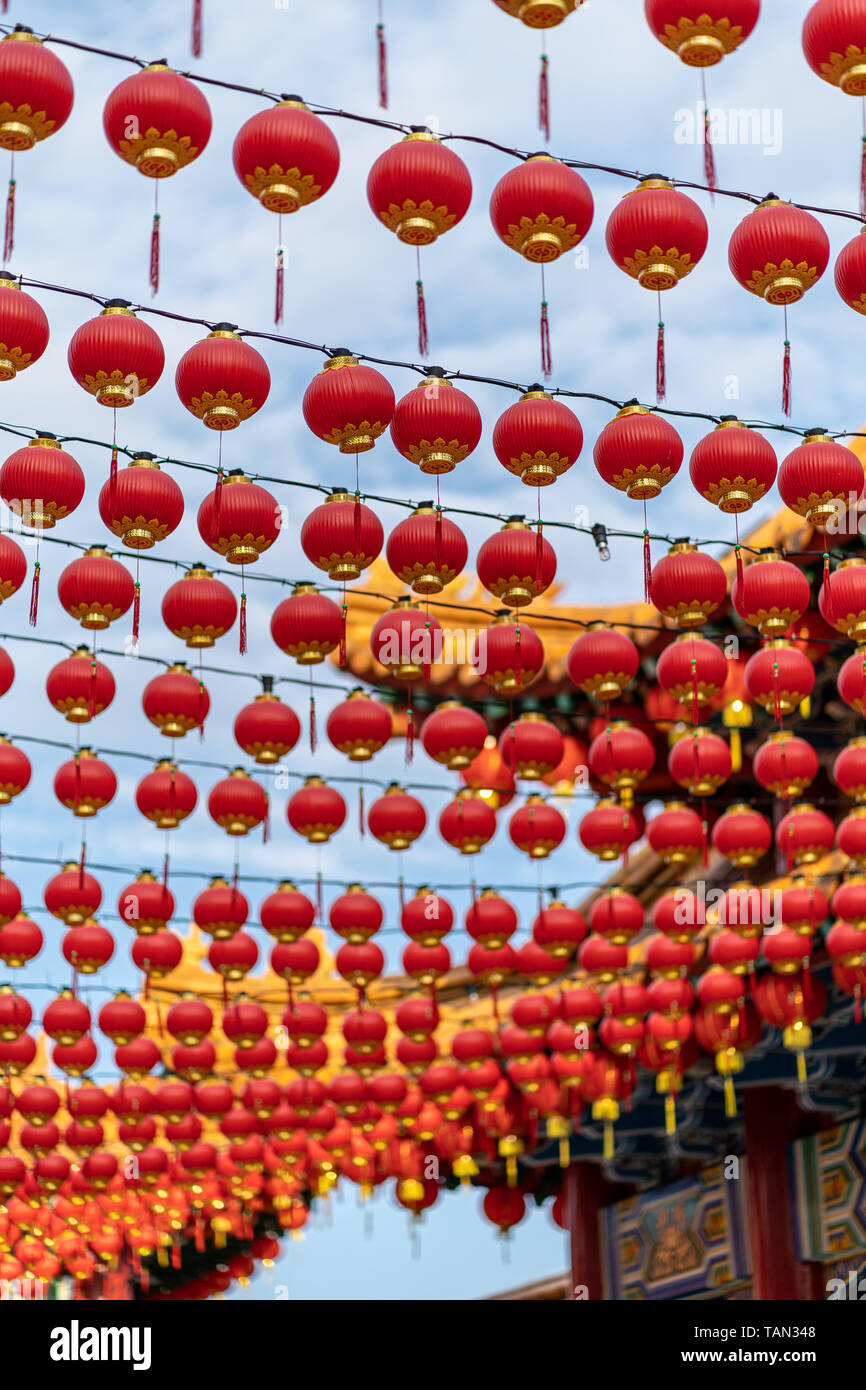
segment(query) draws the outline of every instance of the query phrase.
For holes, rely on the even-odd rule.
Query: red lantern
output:
[[[357,945],[345,944],[338,951],[335,958],[336,969],[343,978],[360,990],[365,989],[371,981],[379,976],[384,969],[384,957],[382,951],[375,942],[368,941]]]
[[[862,234],[858,234],[842,248],[835,265],[834,277],[837,293],[848,306],[860,314],[866,313],[866,243],[862,238]]]
[[[624,406],[599,434],[593,452],[596,469],[605,482],[635,500],[646,501],[656,497],[678,472],[683,460],[683,443],[672,424],[634,401]]]
[[[303,787],[293,794],[287,805],[287,817],[292,828],[311,843],[325,843],[342,827],[346,818],[346,804],[339,792],[325,784],[322,778],[315,776],[306,779]]]
[[[645,0],[646,18],[656,38],[679,57],[686,65],[703,69],[715,65],[732,52],[752,33],[759,16],[761,0]]]
[[[244,707],[236,717],[233,728],[235,738],[241,749],[261,764],[274,764],[294,748],[300,736],[300,723],[295,712],[267,688],[252,703]]]
[[[370,646],[374,657],[394,679],[407,682],[429,678],[430,669],[441,655],[442,631],[439,621],[433,614],[421,609],[407,598],[398,600],[394,607],[380,615],[370,632]]]
[[[492,888],[485,888],[473,902],[466,914],[465,921],[466,930],[473,940],[485,948],[495,950],[501,948],[514,934],[517,929],[518,919],[515,909]]]
[[[169,177],[197,158],[206,146],[211,132],[211,113],[203,94],[185,77],[161,63],[153,63],[123,80],[109,95],[103,113],[103,123],[107,139],[117,154],[147,177],[157,179]]]
[[[85,723],[106,709],[113,702],[116,686],[110,670],[84,647],[79,647],[68,657],[52,668],[46,680],[46,692],[49,701],[69,722]]]
[[[293,984],[302,984],[318,970],[320,958],[318,949],[314,942],[306,938],[290,942],[276,944],[271,953],[271,966],[275,973]]]
[[[351,690],[346,700],[331,709],[326,726],[326,731],[330,741],[337,750],[347,755],[351,761],[367,761],[390,740],[393,730],[392,717],[387,707],[379,701],[369,697],[361,687]]]
[[[860,461],[852,451],[820,430],[815,430],[806,435],[804,439],[781,463],[778,478],[779,493],[785,505],[812,525],[823,528],[833,518],[843,517],[862,495],[866,481]]]
[[[866,800],[866,736],[857,736],[849,741],[845,748],[837,755],[832,768],[832,778],[841,792],[859,802]]]
[[[810,696],[815,684],[815,669],[804,654],[781,639],[775,639],[749,658],[746,667],[746,686],[749,697],[777,719],[794,712],[799,705]]]
[[[778,466],[775,452],[771,445],[762,435],[746,426],[734,416],[725,416],[712,432],[699,441],[692,453],[689,468],[691,480],[696,490],[707,500],[724,512],[738,514],[747,511],[771,489],[775,480]]]
[[[41,950],[44,939],[40,928],[24,914],[19,912],[14,919],[0,927],[0,960],[12,968],[20,968],[37,957]]]
[[[536,154],[513,168],[497,183],[490,200],[490,216],[495,230],[502,241],[529,261],[541,264],[552,262],[578,245],[590,228],[593,215],[593,200],[589,187],[577,171],[546,154]]]
[[[478,577],[485,588],[509,608],[523,607],[545,592],[553,582],[556,572],[556,557],[553,548],[542,534],[540,522],[536,533],[518,516],[508,520],[499,532],[488,538],[479,548],[476,563]]]
[[[384,534],[380,521],[373,511],[342,488],[333,490],[325,503],[315,508],[304,520],[300,535],[301,545],[308,560],[318,568],[324,570],[331,580],[342,582],[355,580],[379,556],[384,540]]]
[[[863,806],[858,806],[838,824],[836,836],[836,847],[859,869],[866,867],[866,819]]]
[[[165,736],[173,738],[182,737],[192,729],[198,727],[202,729],[210,707],[210,697],[200,678],[194,676],[183,663],[176,663],[164,673],[154,678],[145,686],[142,696],[142,706],[146,716]]]
[[[90,630],[103,630],[128,611],[135,597],[135,586],[130,574],[119,561],[108,555],[104,547],[94,546],[69,564],[63,571],[58,581],[58,595],[61,605],[70,616],[78,620],[83,628]]]
[[[729,266],[736,280],[746,289],[773,305],[789,306],[799,301],[824,273],[829,259],[829,241],[823,228],[814,216],[771,195],[743,219],[734,231],[729,244]],[[786,336],[783,375],[783,411],[790,414],[790,347]]]
[[[803,739],[783,731],[776,731],[756,752],[752,761],[753,775],[761,786],[786,800],[799,797],[814,779],[818,771],[818,758],[812,746]]]
[[[9,271],[1,270],[0,275],[0,381],[8,381],[38,360],[44,352],[49,340],[49,327],[47,317],[38,302],[25,292]],[[0,49],[0,60],[8,50]],[[2,129],[0,129],[0,144],[2,144]]]
[[[316,200],[329,190],[336,177],[340,161],[337,143],[329,128],[296,97],[288,96],[272,107],[255,114],[242,126],[235,139],[232,157],[236,174],[243,185],[268,210],[279,214],[292,213]]]
[[[630,638],[612,629],[593,628],[581,635],[570,648],[567,659],[568,676],[577,688],[605,703],[618,698],[637,673],[640,661],[637,648]]]
[[[843,663],[839,671],[837,682],[839,693],[844,702],[857,711],[862,712],[864,708],[864,691],[866,691],[866,648],[861,647]]]
[[[584,848],[603,862],[608,862],[624,856],[628,850],[640,837],[638,822],[632,812],[612,800],[602,798],[595,807],[582,817],[579,826],[579,839]]]
[[[276,891],[264,899],[260,907],[259,915],[262,926],[280,942],[292,942],[298,940],[315,922],[314,904],[289,881],[281,882]]]
[[[378,932],[384,920],[384,911],[377,899],[367,892],[358,884],[350,884],[345,892],[332,901],[329,911],[329,920],[331,927],[338,936],[351,943],[356,944],[367,940]]]
[[[409,938],[424,947],[435,945],[451,930],[454,920],[454,912],[449,902],[426,887],[420,887],[414,896],[406,901],[401,910],[401,927]]]
[[[0,927],[4,926],[17,916],[21,910],[21,893],[17,886],[4,875],[0,873]]]
[[[862,642],[866,636],[866,562],[860,557],[852,557],[842,561],[832,577],[827,576],[819,593],[819,611],[828,624],[855,642]]]
[[[657,679],[664,690],[677,701],[687,707],[691,704],[694,723],[696,714],[720,695],[728,676],[728,662],[722,651],[713,643],[692,633],[684,633],[662,651],[657,662]]]
[[[54,435],[42,432],[28,444],[12,453],[0,468],[0,495],[13,513],[21,518],[22,524],[42,530],[49,529],[76,509],[84,495],[84,474],[75,459],[62,449]]]
[[[547,858],[551,851],[561,844],[566,832],[566,823],[561,813],[539,796],[531,795],[526,801],[511,817],[509,823],[509,835],[514,846],[534,859]]]
[[[631,894],[619,888],[613,888],[594,901],[589,913],[588,924],[590,931],[618,946],[626,945],[643,930],[644,922],[644,911],[640,901]]]
[[[207,545],[229,563],[243,566],[254,563],[278,538],[280,531],[280,509],[271,493],[253,481],[237,468],[217,482],[215,490],[206,494],[199,508],[197,521],[200,535]]]
[[[481,437],[482,425],[480,412],[470,397],[444,376],[442,369],[431,368],[429,373],[405,396],[396,403],[390,428],[392,440],[399,453],[418,466],[423,473],[439,475],[450,472],[476,448]]]
[[[15,668],[11,658],[3,648],[0,648],[0,695],[5,694],[11,687],[14,681],[15,675]]]
[[[393,851],[405,850],[423,833],[427,823],[426,811],[419,800],[406,792],[396,783],[391,783],[384,794],[373,803],[368,813],[367,822],[371,835]]]
[[[691,808],[681,802],[668,802],[660,814],[650,820],[647,826],[647,835],[651,849],[662,858],[665,864],[686,864],[700,855],[706,844],[706,831],[701,817]]]
[[[163,760],[156,764],[155,769],[141,780],[136,790],[136,803],[140,812],[162,830],[174,829],[193,812],[197,803],[197,792],[193,781],[171,761]]]
[[[0,806],[7,805],[26,788],[30,781],[32,771],[30,762],[26,755],[16,747],[4,736],[0,735]]]
[[[116,409],[130,406],[155,386],[163,371],[165,359],[162,343],[150,325],[137,318],[125,299],[107,300],[102,313],[78,327],[70,342],[68,352],[68,365],[75,381],[101,404]]]
[[[653,768],[655,755],[651,740],[640,730],[623,721],[612,722],[595,738],[590,746],[588,758],[590,773],[622,795],[623,800],[633,799],[633,791],[646,777]]]
[[[165,930],[175,910],[174,896],[163,883],[157,881],[153,874],[145,870],[121,892],[118,901],[118,912],[122,920],[132,926],[138,935],[145,935]]]
[[[450,845],[464,855],[476,853],[493,838],[496,830],[496,818],[494,810],[474,788],[464,788],[457,792],[455,799],[447,804],[440,813],[438,825],[440,835]]]
[[[55,1041],[64,1046],[70,1046],[88,1033],[91,1027],[90,1010],[84,1002],[74,996],[71,990],[65,989],[45,1008],[42,1018],[43,1031]]]
[[[785,635],[792,624],[797,622],[809,605],[810,589],[807,578],[797,566],[783,559],[774,550],[765,550],[734,581],[731,594],[733,606],[743,620],[758,628],[763,637],[776,637]]]
[[[103,927],[93,922],[87,923],[69,928],[62,941],[62,953],[69,964],[81,974],[94,974],[110,960],[114,952],[114,941],[110,933]]]
[[[587,935],[587,925],[582,915],[577,909],[571,908],[554,896],[550,902],[540,910],[532,925],[533,941],[555,957],[566,959],[573,956]]]
[[[772,843],[772,829],[767,819],[746,803],[739,803],[729,807],[715,823],[712,833],[712,842],[715,848],[738,867],[751,867],[758,863]]]
[[[132,456],[128,465],[119,471],[102,486],[98,504],[101,518],[110,531],[127,547],[136,550],[149,549],[172,533],[183,518],[184,504],[181,489],[170,475],[162,471],[152,454],[140,452]]]
[[[673,780],[683,787],[693,796],[704,797],[712,795],[731,776],[732,766],[731,753],[727,743],[718,736],[703,728],[696,728],[692,733],[678,740],[671,749],[668,758],[668,769]]]
[[[81,747],[73,758],[59,768],[54,779],[54,791],[59,801],[77,817],[91,817],[111,802],[117,790],[117,778],[112,769],[102,761],[88,747]]]
[[[263,787],[241,768],[234,768],[228,777],[215,784],[208,797],[208,811],[212,819],[231,836],[243,836],[267,819],[268,811],[268,797]]]
[[[17,26],[13,31],[4,35],[0,52],[0,90],[3,96],[3,108],[0,112],[0,146],[13,152],[29,150],[38,142],[57,132],[66,122],[72,107],[74,93],[71,76],[62,61],[25,26]]]
[[[727,583],[724,571],[719,562],[686,541],[677,541],[653,568],[650,586],[650,595],[653,604],[662,615],[671,619],[684,628],[701,627],[724,601],[727,595]]]
[[[866,15],[857,0],[848,3],[837,0],[819,0],[810,9],[805,18],[802,34],[803,51],[810,67],[820,78],[839,88],[846,94],[860,97],[866,94]]]
[[[537,385],[533,385],[519,400],[507,408],[495,424],[492,441],[494,451],[502,466],[528,486],[542,487],[552,484],[577,461],[583,446],[583,431],[577,416],[565,403],[554,398]]]
[[[804,878],[792,880],[790,885],[779,894],[775,916],[781,922],[796,931],[814,935],[826,919],[830,911],[830,903],[821,888]],[[836,909],[836,899],[834,894],[834,912]]]
[[[481,715],[454,700],[444,702],[425,720],[421,730],[421,738],[426,753],[434,760],[445,765],[450,770],[461,770],[467,768],[482,750],[487,736],[487,727]]]
[[[825,813],[806,803],[798,803],[782,818],[776,829],[776,845],[787,857],[789,865],[793,863],[797,867],[814,863],[833,848],[835,840],[835,829],[833,823]]]
[[[224,940],[233,936],[245,926],[249,915],[249,905],[245,896],[225,878],[217,876],[211,880],[208,888],[199,893],[193,903],[193,917],[198,928],[217,940]]]
[[[96,879],[81,868],[78,863],[71,862],[64,865],[61,871],[53,876],[45,885],[43,896],[46,908],[54,917],[58,918],[68,926],[78,925],[95,915],[102,901],[102,890]],[[14,918],[21,905],[9,915]],[[4,885],[9,881],[3,880]]]
[[[236,982],[244,978],[258,961],[258,948],[253,938],[243,931],[238,931],[229,939],[212,941],[208,951],[208,961],[212,968],[226,980]]]
[[[543,714],[528,713],[511,722],[499,737],[499,751],[505,764],[517,776],[529,781],[538,781],[556,767],[563,754],[563,736],[554,724],[550,724]]]
[[[231,589],[200,563],[191,567],[182,578],[167,589],[163,598],[161,610],[163,620],[170,631],[191,649],[209,648],[233,626],[237,613],[237,603]]]
[[[459,527],[442,514],[441,508],[434,508],[433,503],[423,503],[393,529],[388,538],[386,553],[389,566],[398,579],[420,594],[429,595],[439,592],[463,571],[468,557],[468,547],[466,539]]]
[[[706,221],[698,205],[661,176],[652,176],[643,180],[625,195],[613,210],[606,227],[606,243],[609,254],[619,268],[637,280],[642,287],[658,293],[672,289],[694,269],[706,250],[708,231]],[[664,345],[664,325],[659,314],[656,378],[657,401],[665,400],[666,384]]]
[[[233,429],[256,413],[264,405],[270,390],[270,376],[266,362],[259,352],[239,337],[233,324],[218,323],[207,337],[197,342],[180,358],[175,375],[175,387],[179,398],[186,408],[209,428],[220,431]]]
[[[25,556],[19,545],[5,533],[0,533],[0,603],[9,598],[19,589],[25,578],[27,566]]]
[[[345,349],[337,349],[307,387],[303,400],[303,414],[308,427],[321,440],[339,446],[341,453],[356,454],[373,449],[376,440],[390,424],[395,408],[394,392],[386,378],[372,367],[362,364]]]
[[[331,599],[321,594],[313,584],[300,584],[294,588],[291,596],[280,603],[271,618],[271,635],[276,645],[302,665],[316,664],[337,647],[341,640],[342,624],[340,609]]]
[[[117,1045],[126,1044],[143,1033],[146,1026],[146,1013],[141,1004],[134,1000],[125,991],[121,991],[100,1008],[98,1019],[99,1029]]]
[[[478,676],[500,694],[510,697],[522,693],[537,677],[543,668],[545,658],[543,644],[535,631],[513,613],[501,610],[488,627],[479,629],[474,645],[471,663]]]

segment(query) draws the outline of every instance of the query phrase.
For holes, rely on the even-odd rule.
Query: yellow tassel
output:
[[[670,1093],[665,1098],[665,1126],[667,1135],[672,1136],[676,1133],[676,1099],[674,1094]]]
[[[157,1249],[157,1256],[158,1264],[162,1267],[167,1267],[169,1262],[169,1257],[166,1249],[161,1243]]]
[[[613,1126],[611,1122],[605,1122],[603,1132],[603,1158],[608,1161],[614,1157],[615,1149],[615,1138]]]
[[[738,728],[732,728],[730,736],[730,747],[732,766],[732,770],[736,772],[740,771],[742,767],[742,745],[741,736]]]
[[[811,700],[810,696],[806,696],[800,703],[799,710],[801,715],[804,719],[808,719],[811,714]]]
[[[568,1137],[562,1137],[559,1141],[559,1166],[564,1169],[568,1167],[570,1162],[570,1146]]]
[[[517,1184],[517,1160],[515,1155],[509,1155],[506,1160],[506,1165],[507,1185],[514,1188]]]
[[[805,1085],[807,1078],[807,1071],[805,1054],[802,1050],[797,1053],[797,1073],[798,1081],[801,1085]]]
[[[737,1114],[736,1094],[733,1080],[730,1076],[726,1076],[724,1080],[725,1114],[727,1118],[735,1118]]]

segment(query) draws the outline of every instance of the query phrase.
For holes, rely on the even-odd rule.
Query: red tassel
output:
[[[79,861],[79,887],[83,887],[83,879],[86,862],[86,842],[83,838]]]
[[[434,534],[434,562],[437,573],[441,570],[441,548],[442,526],[442,507],[437,504],[436,511],[436,516]]]
[[[855,991],[855,1008],[854,1013],[855,1023],[859,1025],[862,1020],[862,991],[860,985],[858,984]]]
[[[402,912],[405,906],[404,881],[402,875],[398,878],[398,890],[399,906],[402,914]]]
[[[703,868],[709,867],[709,842],[708,823],[705,817],[702,821],[702,864]]]
[[[541,353],[541,361],[542,371],[545,379],[549,379],[553,371],[549,320],[548,311],[548,305],[546,300],[542,300],[541,306],[540,323]]]
[[[29,617],[29,624],[35,628],[37,624],[40,572],[41,568],[40,563],[37,559],[34,565],[31,593]]]
[[[425,682],[429,680],[431,672],[432,658],[432,644],[431,625],[428,618],[425,624],[425,638],[424,649],[426,658],[422,664],[422,677]]]
[[[344,598],[341,608],[341,630],[339,648],[339,663],[340,668],[345,668],[347,661],[347,604]]]
[[[411,764],[414,754],[414,745],[415,733],[414,714],[411,702],[407,708],[406,738],[405,741],[405,764]]]
[[[666,368],[664,322],[660,317],[658,324],[656,372],[656,391],[657,403],[663,402],[666,398]]]
[[[197,710],[197,724],[199,731],[200,742],[204,740],[204,684],[200,678],[199,683]]]
[[[418,326],[418,351],[423,360],[428,355],[429,347],[428,327],[423,285],[422,279],[417,279],[416,284]]]
[[[365,802],[363,785],[359,785],[358,803],[359,831],[361,837],[363,838],[365,834]]]
[[[133,643],[136,647],[139,641],[140,621],[140,584],[137,580],[134,587],[134,601],[133,608],[132,635]]]
[[[166,889],[168,885],[169,869],[169,855],[167,851],[164,856],[163,871],[163,888]]]
[[[279,247],[277,255],[275,299],[275,325],[283,322],[284,302],[284,255],[283,248]]]
[[[743,564],[741,551],[741,547],[738,543],[735,547],[736,567],[736,581],[740,592],[742,593],[743,577]]]
[[[321,922],[323,914],[323,888],[321,870],[316,875],[316,918],[317,922]]]
[[[3,258],[4,263],[8,262],[12,254],[14,245],[14,222],[15,200],[15,178],[10,178],[7,197],[5,221]]]
[[[354,495],[353,520],[353,552],[355,556],[359,556],[360,550],[360,509],[361,505],[360,498],[360,494],[357,490]]]
[[[241,655],[246,654],[247,650],[247,597],[244,590],[241,594],[240,611],[239,642],[239,651]]]
[[[644,586],[644,598],[645,602],[650,602],[651,575],[652,573],[650,539],[648,530],[644,529],[643,536],[643,564]]]
[[[263,844],[267,844],[270,839],[270,804],[269,799],[266,795],[266,810],[263,822]]]
[[[691,715],[693,725],[697,725],[700,721],[700,708],[696,657],[691,657],[691,673],[692,707]]]
[[[310,699],[309,726],[309,735],[310,749],[311,753],[315,753],[317,746],[317,731],[316,716],[315,697],[311,692]]]
[[[223,471],[221,463],[217,470],[217,476],[215,486],[213,524],[215,533],[218,533],[221,508],[221,494],[223,483]]]
[[[117,487],[118,463],[118,454],[117,447],[113,445],[112,449],[110,463],[110,475],[109,479],[110,487],[110,496],[113,502],[116,497]]]
[[[550,103],[549,88],[548,59],[546,54],[542,54],[539,83],[539,128],[544,135],[546,143],[550,141]]]
[[[202,53],[202,32],[203,28],[202,19],[202,0],[193,0],[192,31],[192,53],[195,58],[199,58]]]
[[[160,237],[159,233],[160,213],[155,213],[153,219],[150,252],[150,263],[149,278],[153,297],[158,293],[159,285],[160,253]]]
[[[774,707],[774,718],[780,725],[782,722],[782,714],[780,698],[779,681],[779,667],[778,662],[773,662],[773,669]]]
[[[537,524],[536,535],[535,558],[535,582],[536,596],[540,595],[543,590],[543,553],[542,524],[540,519]]]
[[[704,105],[704,167],[705,179],[712,200],[717,186],[716,179],[716,171],[713,146],[711,141],[709,111]]]
[[[379,22],[376,27],[378,59],[379,104],[382,109],[388,109],[387,52],[384,23]]]
[[[866,218],[866,136],[862,136],[861,161],[860,184],[860,211],[861,217]]]
[[[829,551],[823,552],[823,573],[822,577],[823,583],[826,587],[828,604],[831,596],[830,591],[830,582],[831,576]]]
[[[790,342],[786,339],[784,343],[783,368],[782,407],[783,413],[789,417],[791,413],[791,359]]]

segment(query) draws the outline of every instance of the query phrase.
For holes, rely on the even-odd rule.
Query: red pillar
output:
[[[601,1300],[604,1296],[602,1276],[602,1241],[600,1214],[603,1208],[627,1195],[630,1188],[607,1182],[600,1164],[585,1160],[571,1163],[565,1175],[566,1209],[569,1223],[571,1258],[571,1299],[577,1286],[584,1286],[588,1300]]]
[[[789,1089],[774,1087],[745,1088],[743,1105],[748,1177],[748,1207],[749,1231],[754,1271],[754,1300],[817,1300],[824,1297],[823,1271],[821,1265],[797,1261],[794,1232],[794,1205],[788,1162],[788,1147],[793,1140],[814,1131],[817,1119],[799,1110],[794,1093]]]

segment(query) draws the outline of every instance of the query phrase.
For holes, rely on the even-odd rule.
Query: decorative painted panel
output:
[[[857,1120],[835,1126],[809,1138],[797,1141],[790,1147],[795,1203],[797,1248],[800,1259],[830,1264],[848,1255],[866,1254],[866,1121]]]

